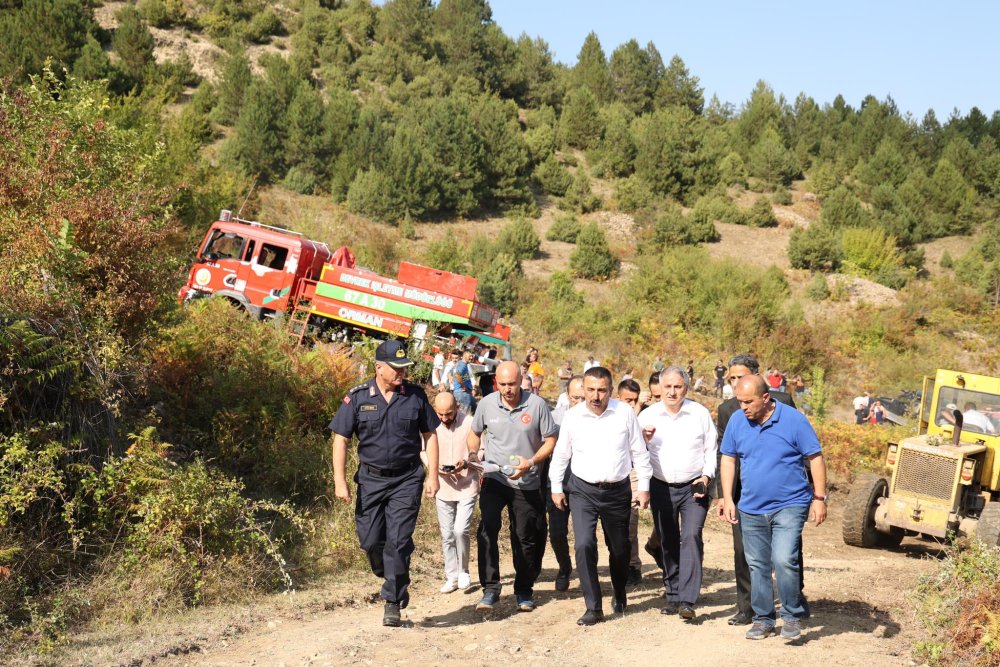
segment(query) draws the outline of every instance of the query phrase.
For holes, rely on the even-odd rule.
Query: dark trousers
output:
[[[569,549],[568,536],[571,513],[569,508],[562,510],[556,507],[552,501],[550,492],[546,493],[546,507],[548,515],[548,524],[549,540],[561,574],[569,574],[573,568]]]
[[[477,532],[477,541],[479,576],[483,589],[500,593],[499,545],[498,540],[501,527],[503,510],[507,510],[510,523],[510,540],[515,573],[514,590],[517,594],[532,594],[534,582],[540,574],[546,539],[544,488],[530,490],[516,489],[493,479],[483,479],[480,492],[480,505],[481,517]]]
[[[606,544],[610,554],[609,565],[613,592],[616,599],[625,601],[626,595],[626,586],[631,547],[629,542],[628,525],[631,508],[631,489],[627,478],[622,485],[611,488],[601,488],[588,483],[573,475],[570,480],[570,492],[569,497],[574,533],[577,570],[587,610],[602,611],[602,596],[597,569],[598,558],[596,528],[599,519],[601,524]]]
[[[356,529],[361,547],[367,554],[373,574],[384,579],[380,597],[389,602],[402,603],[408,599],[409,572],[411,556],[414,550],[413,534],[420,508],[424,468],[418,465],[412,470],[396,477],[384,477],[371,473],[363,463],[354,478],[358,485],[356,501]]]
[[[671,485],[652,477],[650,484],[650,503],[654,519],[660,533],[664,571],[664,583],[667,600],[671,602],[684,602],[693,604],[698,601],[702,582],[702,566],[704,550],[702,533],[709,506],[708,495],[698,499],[694,498],[691,484]]]

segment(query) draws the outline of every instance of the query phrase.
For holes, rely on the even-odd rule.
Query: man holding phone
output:
[[[433,408],[440,421],[436,431],[438,441],[440,466],[438,474],[440,486],[436,499],[436,506],[442,539],[445,571],[445,581],[439,592],[449,593],[459,589],[468,589],[471,584],[469,569],[470,541],[470,527],[479,490],[479,477],[477,472],[467,467],[467,439],[473,418],[460,411],[456,397],[451,392],[440,392],[434,397]],[[427,465],[423,451],[421,457]]]
[[[638,417],[652,462],[653,477],[650,483],[650,507],[660,536],[666,598],[662,614],[678,614],[686,620],[694,620],[702,581],[702,566],[704,550],[702,533],[709,506],[707,486],[716,471],[717,434],[711,415],[705,407],[686,398],[691,383],[685,369],[672,365],[662,372],[660,378],[661,401],[645,409]]]

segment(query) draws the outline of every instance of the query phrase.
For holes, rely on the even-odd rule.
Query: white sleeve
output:
[[[638,491],[649,491],[650,481],[652,474],[650,458],[642,432],[642,427],[638,419],[629,410],[629,443],[633,466],[636,472],[637,486]]]
[[[717,430],[710,415],[706,409],[704,417],[704,421],[706,426],[705,433],[705,442],[704,461],[702,474],[712,479],[715,478],[717,472],[716,468],[717,464],[718,438]]]
[[[552,493],[563,493],[563,483],[572,453],[571,434],[573,420],[567,414],[563,419],[563,423],[560,427],[557,441],[549,468],[549,475]]]

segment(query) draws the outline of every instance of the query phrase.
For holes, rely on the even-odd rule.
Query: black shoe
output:
[[[619,614],[623,614],[627,607],[627,600],[624,598],[616,598],[613,603],[613,609],[614,613]]]
[[[569,571],[564,573],[563,572],[559,572],[556,577],[555,582],[555,591],[564,591],[568,590],[571,571]]]
[[[383,626],[390,627],[399,627],[401,624],[400,609],[400,604],[386,601],[384,607]]]
[[[399,609],[403,609],[407,608],[410,598],[408,590],[402,597],[399,603]]]
[[[583,626],[592,626],[604,620],[604,616],[603,611],[596,610],[588,610],[577,620],[577,624]]]
[[[752,614],[747,614],[743,612],[738,612],[728,619],[727,623],[734,626],[737,625],[746,625],[752,623],[753,619]]]
[[[642,574],[639,568],[630,567],[628,572],[627,581],[626,580],[627,585],[633,586],[641,584],[642,580]]]
[[[667,602],[664,607],[661,608],[660,613],[666,615],[677,615],[679,612],[678,604],[673,602]]]
[[[686,620],[692,620],[696,617],[696,613],[695,608],[693,604],[681,602],[678,608],[678,613],[680,617]]]
[[[661,549],[652,547],[647,543],[644,547],[645,551],[653,558],[659,568],[663,570],[662,552]]]

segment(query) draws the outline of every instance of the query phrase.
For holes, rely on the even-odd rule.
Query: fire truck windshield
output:
[[[214,260],[221,259],[238,259],[241,257],[245,242],[243,237],[233,234],[224,232],[220,230],[216,230],[206,245],[202,255],[206,258]]]

